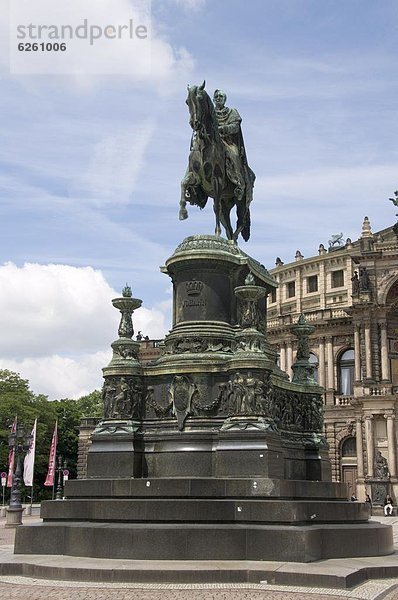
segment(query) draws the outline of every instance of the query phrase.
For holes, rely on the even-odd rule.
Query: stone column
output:
[[[334,375],[333,352],[333,348],[332,337],[328,337],[326,342],[327,356],[327,389],[334,389]]]
[[[281,342],[280,353],[280,368],[282,371],[286,371],[286,354],[285,343],[283,342]]]
[[[319,341],[319,352],[318,350],[319,356],[318,360],[319,366],[319,372],[318,370],[319,375],[318,380],[319,378],[319,383],[322,387],[326,387],[326,382],[325,359],[325,351],[324,340],[322,337]]]
[[[286,368],[286,372],[291,380],[292,377],[292,372],[291,367],[293,363],[293,355],[292,342],[288,340],[287,345]]]
[[[388,464],[391,477],[397,477],[396,456],[396,443],[394,422],[395,416],[393,415],[384,415],[387,420],[387,431],[388,451],[388,455],[389,459]]]
[[[359,479],[364,479],[364,458],[363,451],[362,428],[362,422],[361,417],[356,417],[356,438],[357,460],[357,470]]]
[[[390,381],[390,368],[388,354],[387,326],[385,321],[380,323],[381,343],[381,375],[383,381]]]
[[[302,283],[301,272],[301,268],[298,268],[296,271],[295,285],[296,289],[296,310],[299,315],[302,311]]]
[[[374,457],[373,429],[373,415],[365,415],[365,434],[366,440],[367,462],[367,477],[373,477]]]
[[[366,378],[371,380],[372,376],[372,358],[371,341],[370,328],[370,324],[368,321],[365,325],[365,351],[366,373]]]
[[[325,291],[327,287],[326,284],[326,280],[325,265],[323,260],[320,264],[319,271],[319,283],[320,305],[320,309],[323,310],[326,308],[326,298]]]
[[[355,381],[357,382],[361,380],[361,365],[360,342],[360,325],[356,323],[354,330],[354,356],[355,364],[354,368],[355,370]]]

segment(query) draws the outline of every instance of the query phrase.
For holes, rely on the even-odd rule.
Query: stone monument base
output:
[[[176,249],[162,269],[173,281],[173,327],[164,340],[162,357],[145,366],[139,364],[131,314],[141,303],[127,286],[112,303],[121,313],[118,339],[112,343],[113,357],[104,371],[104,417],[93,434],[87,458],[87,480],[67,481],[64,501],[42,503],[43,524],[24,526],[16,531],[15,554],[57,554],[97,558],[135,560],[277,561],[308,562],[337,557],[382,556],[393,552],[392,528],[369,522],[369,506],[347,500],[346,484],[332,483],[328,449],[323,435],[322,390],[315,382],[309,361],[308,338],[313,328],[301,317],[291,330],[298,339],[293,382],[278,368],[276,351],[268,344],[266,326],[267,296],[277,285],[262,264],[242,252],[237,245],[214,236],[189,236]]]
[[[329,482],[279,480],[252,478],[178,478],[78,480],[68,482],[67,491],[68,499],[61,502],[45,501],[42,505],[43,524],[30,525],[19,528],[14,553],[33,554],[51,554],[55,550],[62,555],[143,560],[202,560],[311,562],[328,558],[388,555],[393,552],[392,528],[368,521],[370,509],[364,503],[347,502],[345,485]]]

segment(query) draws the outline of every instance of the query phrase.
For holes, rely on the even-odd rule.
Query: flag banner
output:
[[[50,487],[54,485],[55,472],[56,462],[57,438],[57,421],[56,421],[50,449],[49,458],[48,470],[46,479],[43,485]]]
[[[8,471],[7,482],[7,487],[11,488],[12,486],[13,475],[14,469],[15,449],[13,448],[9,450],[8,463],[9,467]],[[16,416],[13,424],[11,430],[11,434],[15,433],[16,432],[17,424],[17,416]]]
[[[36,433],[37,425],[37,419],[36,419],[33,427],[31,435],[32,437],[29,448],[24,460],[24,472],[23,477],[25,486],[33,487],[34,466],[35,460]]]

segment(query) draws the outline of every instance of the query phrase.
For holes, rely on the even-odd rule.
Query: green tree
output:
[[[61,455],[67,462],[71,477],[76,477],[78,446],[78,434],[81,417],[100,417],[102,413],[102,396],[100,390],[96,390],[76,400],[66,398],[59,400],[49,401],[47,397],[41,394],[34,394],[30,388],[29,381],[24,379],[17,373],[7,370],[0,370],[0,469],[8,472],[8,437],[11,426],[17,414],[18,422],[23,424],[29,434],[37,417],[37,426],[34,489],[34,499],[39,500],[52,497],[52,489],[43,487],[47,472],[50,447],[54,428],[55,421],[58,420],[58,440],[57,455]],[[25,497],[31,494],[29,488],[25,493]]]
[[[9,451],[8,438],[12,424],[17,415],[19,423],[23,424],[29,434],[36,418],[38,419],[36,443],[35,476],[35,491],[37,492],[41,487],[45,477],[53,425],[55,420],[55,412],[47,397],[41,394],[37,395],[30,389],[28,380],[23,379],[19,374],[8,370],[0,370],[0,468],[8,472],[8,455]]]
[[[81,397],[76,401],[78,404],[81,418],[88,417],[94,418],[98,418],[102,417],[103,413],[103,405],[102,394],[101,390],[95,390],[89,394]]]

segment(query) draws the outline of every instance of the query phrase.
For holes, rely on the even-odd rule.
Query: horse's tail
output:
[[[251,224],[250,213],[249,207],[246,212],[245,219],[245,221],[241,234],[243,238],[246,242],[249,240],[250,236],[250,228]]]

